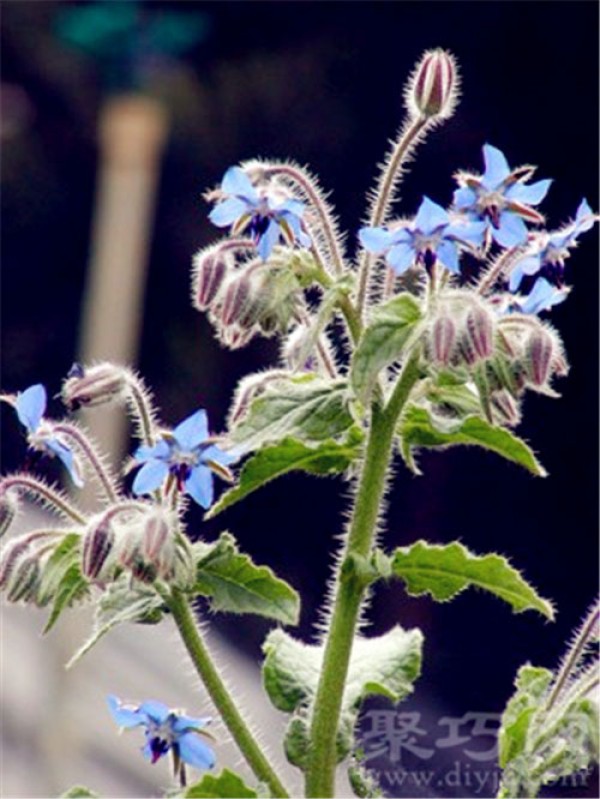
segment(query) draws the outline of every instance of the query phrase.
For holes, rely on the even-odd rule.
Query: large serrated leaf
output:
[[[219,775],[215,776],[207,774],[198,782],[188,787],[183,795],[184,799],[252,799],[258,797],[258,793],[254,790],[248,787],[241,777],[228,769],[224,769]]]
[[[370,694],[384,695],[396,702],[412,691],[412,684],[420,674],[422,635],[418,629],[407,631],[397,626],[383,636],[370,638],[357,638],[354,643],[342,705],[342,713],[354,713],[363,698]],[[268,636],[263,647],[266,655],[263,667],[263,681],[268,694],[275,707],[289,713],[304,705],[311,704],[317,689],[323,656],[323,646],[305,644],[293,638],[281,630],[274,630]]]
[[[340,436],[354,424],[349,409],[349,394],[346,381],[341,379],[328,381],[311,375],[299,378],[281,379],[269,386],[263,395],[253,401],[248,413],[241,422],[230,431],[230,439],[236,446],[236,452],[245,453],[258,449],[266,444],[277,443],[290,436],[305,442],[319,442]]]
[[[450,421],[442,425],[442,420],[435,421],[426,409],[411,405],[404,412],[399,428],[400,441],[402,454],[408,465],[418,473],[413,461],[412,448],[428,447],[447,447],[457,445],[475,445],[491,451],[525,468],[536,476],[546,476],[546,472],[537,460],[528,445],[521,439],[506,429],[496,426],[477,416],[470,416],[459,422]]]
[[[131,585],[131,577],[125,573],[120,580],[112,584],[99,600],[92,634],[77,651],[66,665],[68,669],[77,662],[105,635],[113,628],[125,622],[138,623],[157,623],[161,619],[164,608],[164,601],[154,590],[139,583]]]
[[[445,545],[433,545],[423,541],[419,541],[410,546],[396,549],[392,557],[392,573],[404,581],[409,595],[418,596],[428,593],[438,601],[448,601],[470,586],[485,590],[504,600],[517,612],[531,609],[536,610],[550,619],[555,618],[551,603],[541,598],[536,592],[507,561],[504,557],[493,553],[483,556],[474,555],[458,542]]]
[[[292,471],[302,471],[316,475],[330,475],[343,472],[359,454],[363,436],[358,428],[352,428],[345,443],[338,443],[330,439],[311,447],[296,439],[288,437],[277,444],[263,447],[245,463],[239,476],[238,485],[226,492],[204,518],[212,518],[272,480]]]
[[[196,552],[196,582],[192,589],[193,593],[209,597],[214,610],[238,613],[254,613],[289,624],[296,624],[299,616],[300,601],[297,592],[284,581],[277,577],[269,567],[255,565],[248,555],[239,552],[234,537],[225,532],[214,545],[193,545]]]
[[[366,401],[380,370],[398,360],[402,357],[405,346],[421,317],[421,310],[418,301],[410,294],[404,293],[395,297],[374,311],[372,320],[364,332],[352,360],[351,369],[351,383],[362,402]]]

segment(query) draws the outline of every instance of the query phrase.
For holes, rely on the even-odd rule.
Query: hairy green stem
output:
[[[288,793],[258,744],[244,719],[240,713],[218,671],[202,638],[188,601],[184,594],[174,587],[167,602],[182,639],[196,670],[215,706],[239,748],[258,780],[268,785],[272,797],[289,797]]]
[[[372,550],[379,511],[385,488],[386,477],[391,457],[394,434],[398,418],[419,375],[418,354],[415,350],[407,361],[390,399],[384,408],[377,401],[373,402],[371,424],[363,466],[345,550],[338,567],[338,587],[328,633],[323,664],[313,710],[308,768],[306,776],[306,797],[334,797],[336,762],[336,739],[343,695],[353,643],[365,590],[364,584],[343,575],[343,564],[353,555],[368,557]]]

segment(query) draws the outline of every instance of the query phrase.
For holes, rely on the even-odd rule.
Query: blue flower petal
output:
[[[107,696],[107,701],[111,714],[118,725],[124,728],[131,728],[142,725],[148,724],[148,719],[145,713],[141,712],[140,708],[133,709],[124,707],[118,698],[113,695]]]
[[[208,436],[208,422],[206,410],[200,409],[177,425],[173,431],[173,435],[182,450],[190,451],[194,449],[204,442]]]
[[[511,172],[510,168],[503,153],[498,149],[488,144],[483,145],[483,151],[485,166],[485,171],[482,177],[482,183],[487,190],[495,190]]]
[[[577,210],[575,220],[575,227],[578,235],[579,233],[589,231],[599,219],[594,214],[586,199],[583,199],[580,204]]]
[[[260,238],[257,249],[260,256],[263,261],[266,261],[269,257],[274,247],[279,242],[280,233],[279,226],[276,220],[272,219],[269,224],[264,234]]]
[[[83,487],[84,483],[78,470],[75,462],[73,453],[69,447],[55,438],[47,438],[44,443],[47,449],[59,458],[68,471],[73,482],[78,488]]]
[[[235,197],[230,197],[216,205],[209,214],[209,220],[218,227],[226,227],[232,224],[245,214],[253,209],[246,200]]]
[[[436,254],[441,263],[450,271],[456,274],[460,274],[460,269],[457,246],[453,242],[446,240],[442,240],[436,249]]]
[[[208,467],[201,464],[191,470],[190,474],[185,483],[185,492],[190,495],[195,502],[205,509],[209,509],[212,504],[214,496],[213,479],[212,473]]]
[[[414,262],[416,255],[414,248],[408,243],[402,242],[393,246],[389,251],[386,258],[387,262],[399,275],[404,273]]]
[[[236,462],[240,457],[232,453],[224,451],[214,444],[204,450],[201,455],[201,460],[206,461],[210,460],[225,466],[229,466],[231,464]]]
[[[484,221],[480,222],[476,222],[454,223],[449,225],[444,232],[444,238],[452,237],[458,240],[474,244],[478,246],[482,244],[486,228],[488,227],[487,222]]]
[[[392,235],[387,229],[380,227],[365,227],[359,230],[358,235],[361,245],[367,250],[374,253],[382,253],[390,247],[392,242]]]
[[[201,738],[198,734],[191,732],[187,732],[178,737],[177,742],[181,759],[188,764],[196,768],[207,769],[213,768],[216,762],[216,757],[213,751]]]
[[[477,195],[475,191],[468,187],[463,187],[455,190],[453,197],[453,204],[459,209],[464,209],[473,206],[477,200]]]
[[[233,166],[226,171],[221,184],[221,189],[225,194],[234,195],[247,199],[250,203],[255,204],[258,200],[258,195],[255,188],[243,169],[237,166]]]
[[[163,703],[153,700],[148,700],[140,704],[139,711],[143,713],[151,720],[157,724],[162,724],[166,721],[170,714],[169,708]]]
[[[563,290],[559,290],[548,282],[545,278],[538,278],[530,293],[521,305],[521,311],[526,314],[536,314],[549,309],[553,306],[562,302],[566,299],[567,292]]]
[[[137,496],[151,493],[161,485],[166,478],[169,472],[169,467],[165,462],[158,460],[150,460],[143,465],[135,477],[132,487],[132,492]]]
[[[42,418],[46,409],[47,399],[46,391],[43,385],[37,384],[30,387],[17,395],[16,403],[15,407],[18,418],[22,425],[27,428],[30,432],[34,432],[39,426]]]
[[[541,267],[541,257],[538,255],[531,255],[523,258],[518,261],[510,274],[509,283],[509,290],[514,293],[518,288],[522,280],[525,275],[532,275],[538,272]]]
[[[305,211],[306,205],[301,201],[292,199],[288,199],[281,204],[277,209],[278,212],[287,213],[291,214],[299,219],[301,219]]]
[[[162,439],[154,446],[147,446],[143,445],[139,447],[134,454],[135,459],[141,462],[147,461],[153,459],[167,459],[171,452],[171,447],[168,442]]]
[[[544,199],[553,181],[550,179],[544,179],[528,185],[518,182],[508,188],[505,192],[505,198],[529,205],[537,205]]]
[[[425,196],[420,206],[414,221],[414,229],[426,234],[430,234],[436,229],[449,223],[449,216],[445,209],[441,206]]]
[[[505,211],[500,214],[500,223],[498,228],[491,227],[493,237],[497,243],[504,247],[513,247],[524,243],[528,237],[527,228],[521,217],[511,212]]]
[[[208,725],[213,720],[209,717],[194,718],[181,714],[173,714],[174,717],[171,726],[172,731],[175,733],[183,733],[190,730],[198,729],[202,729]]]

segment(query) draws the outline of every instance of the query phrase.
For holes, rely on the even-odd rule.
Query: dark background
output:
[[[461,65],[463,96],[455,117],[428,139],[404,184],[402,213],[413,213],[424,192],[443,204],[450,202],[456,168],[481,169],[481,145],[488,141],[506,152],[510,165],[539,164],[538,176],[556,179],[543,208],[554,227],[572,217],[582,196],[598,208],[598,10],[596,2],[201,2],[141,4],[149,15],[167,8],[202,17],[206,36],[175,65],[153,64],[145,88],[166,98],[171,109],[172,132],[164,160],[152,242],[139,367],[162,408],[164,421],[174,424],[201,404],[207,408],[214,427],[220,430],[238,377],[275,361],[274,344],[261,340],[234,354],[218,348],[207,322],[188,305],[191,254],[214,237],[200,192],[219,181],[227,166],[252,156],[287,158],[310,165],[328,189],[352,241],[364,213],[364,197],[386,144],[401,120],[403,82],[424,49],[440,46],[453,50]],[[406,544],[421,536],[442,543],[459,537],[474,552],[502,551],[559,610],[555,624],[547,623],[531,612],[515,616],[498,600],[471,590],[447,606],[407,598],[399,585],[377,589],[370,615],[374,635],[397,623],[421,627],[426,637],[424,671],[410,705],[436,715],[500,711],[509,697],[516,669],[525,661],[551,667],[558,662],[567,639],[597,591],[598,286],[597,231],[585,235],[567,270],[574,288],[567,302],[552,311],[552,321],[563,334],[573,371],[560,385],[562,400],[528,396],[520,434],[530,442],[551,475],[542,481],[490,455],[469,449],[422,456],[423,478],[414,478],[399,466],[390,490],[386,540],[389,546]],[[76,353],[81,297],[88,257],[97,161],[95,120],[107,87],[123,88],[123,75],[107,75],[97,63],[65,45],[55,34],[57,14],[77,3],[4,1],[2,26],[3,126],[2,203],[2,387],[13,391],[41,381],[55,394]],[[301,634],[309,641],[330,572],[332,543],[349,504],[343,483],[289,476],[266,488],[200,531],[211,538],[226,524],[257,562],[268,563],[303,594]],[[268,625],[250,618],[216,617],[215,622],[255,659]],[[25,448],[11,412],[3,413],[4,472],[20,466]],[[192,526],[200,530],[201,514],[193,512]]]

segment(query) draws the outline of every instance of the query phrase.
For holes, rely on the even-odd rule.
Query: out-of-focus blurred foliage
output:
[[[151,2],[138,4],[152,47],[142,41],[143,63],[134,86],[163,100],[171,116],[171,133],[163,164],[152,241],[139,368],[155,391],[166,422],[174,424],[198,406],[206,407],[215,429],[219,429],[238,376],[273,362],[274,344],[258,341],[232,354],[217,347],[208,324],[188,303],[190,255],[219,233],[208,224],[202,190],[217,183],[228,166],[251,156],[290,158],[310,165],[329,189],[353,246],[375,167],[401,118],[403,81],[424,49],[441,45],[454,51],[462,68],[463,97],[455,117],[425,143],[403,189],[401,213],[413,214],[424,192],[443,204],[451,201],[452,173],[459,168],[480,169],[481,146],[487,141],[504,150],[511,164],[538,163],[540,176],[556,179],[544,209],[555,226],[573,215],[582,195],[597,209],[597,16],[597,4],[560,2]],[[426,637],[425,668],[415,701],[435,688],[436,702],[453,710],[499,710],[510,694],[515,669],[526,660],[553,666],[567,637],[597,589],[597,270],[594,231],[574,255],[567,269],[575,291],[551,316],[563,332],[573,369],[561,386],[565,399],[530,398],[522,433],[532,444],[552,476],[538,481],[501,462],[467,451],[422,457],[423,479],[400,470],[390,492],[389,543],[403,545],[420,536],[441,542],[457,536],[474,551],[502,550],[560,610],[553,627],[529,616],[511,617],[501,604],[475,594],[435,609],[427,600],[407,600],[399,589],[382,590],[373,605],[374,628],[383,631],[396,621],[423,626]],[[128,3],[106,2],[94,9],[84,2],[4,2],[2,32],[3,127],[2,192],[3,235],[2,384],[11,391],[42,380],[54,394],[76,354],[81,296],[88,259],[97,161],[96,124],[103,99],[120,85],[114,77],[115,54],[105,47],[110,29],[130,55],[129,29],[141,36]],[[339,532],[347,502],[337,482],[289,476],[203,528],[199,512],[192,523],[201,534],[213,537],[225,523],[260,561],[270,563],[305,595],[301,633],[310,634],[329,570],[333,536]],[[219,623],[256,656],[266,627],[223,619]],[[4,413],[5,471],[21,464],[24,446],[11,415]],[[96,19],[97,42],[78,48],[87,34],[72,21],[78,7]],[[171,52],[156,41],[171,36]]]

